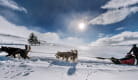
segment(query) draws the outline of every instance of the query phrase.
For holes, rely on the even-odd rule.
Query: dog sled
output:
[[[109,58],[99,57],[94,57],[94,58],[103,60],[107,59],[111,61],[112,63],[117,64],[122,64],[133,65],[137,65],[138,63],[136,58],[134,57],[129,58],[127,59],[128,58],[125,59],[121,58],[123,59],[118,59],[113,57]]]

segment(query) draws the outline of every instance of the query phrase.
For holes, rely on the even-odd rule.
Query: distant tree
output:
[[[31,33],[28,40],[28,43],[32,45],[40,44],[40,43],[37,37],[34,33]]]

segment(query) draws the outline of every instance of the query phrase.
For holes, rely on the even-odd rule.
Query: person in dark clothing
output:
[[[128,55],[132,55],[133,56],[138,60],[138,48],[135,43],[134,45],[133,43],[133,46],[131,50],[129,51]],[[133,54],[130,53],[134,52],[133,53]]]
[[[133,44],[133,45],[131,49],[124,58],[120,59],[121,60],[126,60],[132,58],[136,58],[138,61],[138,49],[136,45],[137,44]],[[133,53],[132,54],[132,52],[133,52]]]
[[[113,57],[111,59],[112,62],[116,64],[138,64],[137,62],[138,60],[138,46],[137,48],[136,44],[133,44],[132,48],[131,49],[124,58],[118,59],[117,59]],[[133,52],[133,53],[132,54],[132,52]]]

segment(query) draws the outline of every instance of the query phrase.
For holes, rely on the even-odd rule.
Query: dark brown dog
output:
[[[31,46],[27,45],[25,45],[25,49],[20,49],[14,52],[13,55],[15,58],[16,54],[19,54],[22,58],[27,59],[25,58],[29,59],[28,53],[30,52],[31,48]]]
[[[25,59],[30,57],[28,57],[28,53],[31,49],[31,47],[29,45],[25,45],[25,49],[16,48],[12,47],[6,47],[2,46],[0,50],[5,52],[9,54],[5,56],[14,56],[12,57],[16,58],[16,54],[18,54],[23,58]]]
[[[5,56],[12,56],[14,52],[20,49],[20,48],[7,47],[2,46],[1,49],[1,51],[3,51],[9,54],[7,55]]]

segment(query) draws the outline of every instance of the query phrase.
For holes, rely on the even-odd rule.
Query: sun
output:
[[[84,22],[80,22],[78,25],[78,29],[82,31],[86,29],[86,24]]]

